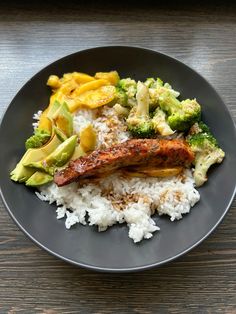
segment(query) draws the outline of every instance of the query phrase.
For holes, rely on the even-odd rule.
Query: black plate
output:
[[[96,270],[120,272],[142,270],[163,264],[185,253],[197,245],[211,233],[223,218],[232,202],[235,191],[236,144],[236,137],[234,124],[228,110],[219,96],[207,81],[192,69],[175,59],[157,52],[141,48],[119,47],[101,47],[78,52],[63,58],[51,64],[38,73],[23,86],[11,103],[2,120],[0,131],[1,152],[0,157],[1,173],[0,178],[1,194],[4,202],[11,216],[17,224],[33,241],[52,254],[74,264]],[[23,185],[12,182],[9,178],[9,173],[14,167],[24,152],[24,141],[32,132],[32,117],[34,113],[47,106],[50,92],[46,85],[47,78],[51,74],[61,75],[66,72],[78,71],[92,74],[98,71],[107,71],[116,69],[123,78],[129,76],[141,80],[147,77],[159,77],[173,85],[174,89],[180,91],[183,98],[196,98],[202,106],[204,120],[211,128],[226,154],[226,158],[222,164],[211,171],[209,182],[200,189],[201,200],[182,221],[172,222],[166,218],[155,218],[161,228],[161,232],[156,232],[151,240],[144,240],[139,244],[135,244],[128,237],[128,228],[124,225],[117,225],[102,233],[98,233],[96,227],[77,226],[68,231],[64,225],[64,220],[56,220],[55,206],[39,200],[31,189],[27,188]]]

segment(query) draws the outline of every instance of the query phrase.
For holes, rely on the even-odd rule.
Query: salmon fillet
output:
[[[187,143],[181,139],[174,139],[170,140],[160,139],[162,140],[154,139],[132,139],[120,144],[114,145],[104,150],[97,150],[86,156],[81,157],[75,160],[70,162],[68,166],[64,169],[55,173],[54,177],[54,181],[59,187],[81,179],[92,177],[95,177],[102,174],[110,173],[117,169],[132,166],[142,165],[162,167],[175,166],[189,166],[194,159],[194,155]]]

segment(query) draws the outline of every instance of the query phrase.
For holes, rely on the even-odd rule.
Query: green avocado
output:
[[[78,159],[78,158],[83,156],[86,155],[86,154],[81,146],[82,145],[77,145],[75,148],[74,152],[71,158],[71,160],[73,160]]]
[[[35,187],[43,185],[52,181],[53,179],[54,178],[50,175],[46,173],[38,171],[37,171],[25,182],[26,186],[30,186]]]
[[[20,182],[24,182],[33,175],[33,173],[37,170],[30,168],[29,168],[24,165],[32,162],[36,162],[45,158],[55,150],[61,143],[60,139],[55,135],[53,135],[53,136],[49,142],[45,145],[39,148],[36,148],[28,149],[20,161],[16,166],[14,170],[10,173],[10,177],[13,181]]]
[[[58,110],[60,108],[61,104],[60,102],[56,100],[52,105],[52,107],[51,105],[47,114],[47,119],[48,117],[51,121],[52,120],[54,115]]]
[[[69,162],[74,160],[78,159],[78,158],[86,155],[86,151],[85,153],[84,151],[80,144],[79,144],[77,145],[76,146],[74,152],[72,156],[68,161],[67,163],[66,163],[61,167],[57,167],[57,171],[58,169],[59,171],[65,169],[69,164]]]
[[[72,135],[73,131],[73,118],[66,103],[64,101],[64,103],[60,105],[60,106],[55,112],[52,117],[53,120],[57,128],[63,132],[66,136],[66,137],[70,137]]]
[[[63,132],[58,128],[56,126],[52,127],[54,128],[55,133],[62,142],[64,142],[67,138],[67,137],[64,132]]]
[[[36,128],[34,131],[34,134],[26,140],[25,145],[26,149],[33,148],[38,148],[42,146],[48,142],[50,140],[51,136],[51,132],[48,131],[48,130],[40,128]],[[52,121],[52,118],[55,113],[59,108],[62,105],[57,101],[55,101],[49,110],[46,117]]]
[[[53,175],[56,167],[61,167],[65,164],[66,164],[73,154],[74,152],[77,141],[77,135],[73,135],[62,143],[50,154],[46,157],[39,161],[34,162],[24,163],[24,166],[29,167],[30,167],[44,171],[50,174],[51,175]]]

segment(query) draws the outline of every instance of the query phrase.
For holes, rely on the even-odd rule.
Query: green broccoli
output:
[[[159,103],[162,110],[166,112],[168,116],[167,121],[172,130],[185,131],[189,129],[194,123],[200,120],[201,114],[201,108],[196,99],[191,100],[189,99],[182,101],[181,102],[168,91],[167,91],[160,95],[159,99]]]
[[[118,98],[117,102],[123,106],[132,107],[135,105],[136,105],[136,98],[135,98],[137,90],[137,85],[136,81],[130,78],[126,78],[120,80],[117,85],[117,94]],[[119,101],[120,99],[120,103]]]
[[[162,86],[163,86],[163,81],[159,78],[156,79],[156,80],[153,78],[147,78],[145,82],[143,83],[149,88],[158,88]]]
[[[208,127],[202,122],[198,123],[195,123],[191,128],[187,137],[187,141],[195,155],[194,166],[195,164],[194,177],[195,183],[198,187],[204,184],[207,180],[207,172],[210,167],[216,163],[221,163],[225,155],[224,151],[219,147],[217,141],[211,133]]]
[[[131,132],[134,137],[143,138],[147,138],[151,136],[154,132],[152,122],[149,116],[149,97],[148,88],[144,84],[139,81],[137,84],[137,91],[136,95],[137,105],[132,108],[127,119],[128,129]]]
[[[153,78],[147,78],[145,82],[143,83],[148,87],[149,91],[149,96],[150,100],[149,103],[150,109],[151,111],[155,110],[158,105],[158,100],[160,95],[163,91],[163,82],[161,79],[157,78],[156,80]]]
[[[164,136],[167,136],[173,134],[174,132],[170,127],[166,120],[166,115],[159,107],[155,110],[152,120],[153,127],[155,131]]]
[[[128,107],[128,97],[125,91],[121,88],[117,86],[116,88],[116,92],[114,101],[111,103],[117,103],[121,105],[126,107],[127,105]]]
[[[179,97],[180,93],[172,88],[172,87],[169,83],[165,83],[163,86],[163,90],[168,91],[175,97]]]
[[[150,104],[150,109],[151,111],[155,110],[158,105],[159,107],[159,99],[162,94],[166,92],[168,92],[175,97],[177,97],[181,94],[180,93],[174,90],[170,84],[166,83],[164,84],[162,80],[159,78],[155,79],[153,78],[149,78],[143,83],[149,88]]]
[[[36,128],[33,135],[29,138],[26,140],[25,145],[26,149],[33,148],[37,148],[42,146],[46,143],[47,143],[51,136],[50,132],[47,131],[42,129]]]
[[[137,90],[137,85],[136,81],[130,78],[124,78],[126,79],[122,79],[119,81],[117,86],[126,92],[127,96],[133,98],[131,97],[135,97]]]

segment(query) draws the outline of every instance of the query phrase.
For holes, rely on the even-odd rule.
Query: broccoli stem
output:
[[[212,164],[219,163],[221,163],[223,158],[224,158],[224,154],[222,150],[218,148],[215,152],[207,153],[201,153],[197,154],[195,159],[195,163],[194,180],[197,187],[198,187],[204,184],[207,180],[207,173]]]
[[[148,88],[143,83],[139,82],[138,81],[137,88],[137,95],[136,93],[137,105],[136,116],[139,117],[145,117],[143,118],[149,117],[149,95]]]
[[[159,108],[157,108],[152,119],[153,126],[155,131],[159,133],[164,136],[168,136],[174,133],[175,132],[171,129],[166,120],[166,114]]]

